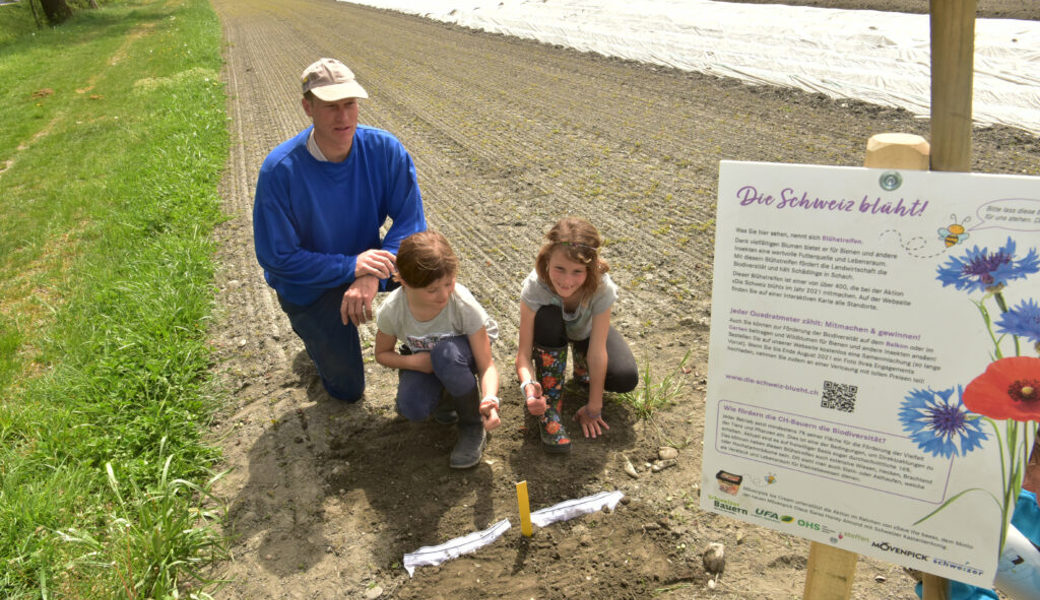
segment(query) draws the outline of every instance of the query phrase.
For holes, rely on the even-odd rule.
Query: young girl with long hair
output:
[[[558,221],[545,236],[546,241],[538,253],[534,269],[523,282],[518,347],[515,365],[527,411],[538,419],[541,439],[545,450],[552,453],[569,452],[570,441],[562,422],[561,414],[568,345],[573,348],[573,376],[580,383],[587,386],[588,400],[574,415],[585,437],[595,438],[610,428],[603,416],[603,392],[629,392],[639,383],[637,366],[629,346],[610,323],[612,307],[617,297],[617,288],[608,275],[608,264],[598,255],[602,241],[596,228],[586,220],[570,217]]]

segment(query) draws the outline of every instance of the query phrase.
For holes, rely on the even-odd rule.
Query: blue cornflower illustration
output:
[[[977,416],[972,415],[964,405],[961,398],[963,390],[962,385],[941,391],[928,390],[911,390],[901,405],[899,417],[903,427],[922,451],[947,458],[957,455],[962,455],[981,446],[981,442],[988,437],[982,430]]]
[[[1010,280],[1023,278],[1030,274],[1040,271],[1040,258],[1035,248],[1031,249],[1025,257],[1016,260],[1014,255],[1016,247],[1014,240],[1009,237],[1005,245],[993,254],[986,248],[975,246],[967,251],[963,257],[950,257],[946,265],[938,268],[938,278],[944,286],[953,285],[959,290],[992,292],[1002,290]]]
[[[996,322],[998,333],[1008,334],[1028,339],[1036,344],[1040,344],[1040,307],[1036,300],[1029,299],[1003,313]]]

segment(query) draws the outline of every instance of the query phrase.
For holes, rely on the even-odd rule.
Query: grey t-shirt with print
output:
[[[568,313],[563,307],[563,300],[545,283],[540,280],[536,271],[532,270],[523,283],[521,299],[527,306],[536,312],[541,306],[552,305],[561,307],[568,338],[574,341],[586,340],[591,335],[592,318],[610,308],[617,299],[617,287],[607,274],[603,274],[596,292],[591,298],[583,300],[573,313]]]
[[[382,332],[392,336],[404,343],[413,352],[428,351],[444,338],[474,334],[483,327],[487,327],[489,336],[492,340],[497,334],[497,325],[473,296],[471,292],[461,284],[456,283],[455,288],[445,308],[432,319],[425,321],[417,321],[410,311],[404,289],[398,288],[391,292],[378,308],[376,318],[377,327]]]

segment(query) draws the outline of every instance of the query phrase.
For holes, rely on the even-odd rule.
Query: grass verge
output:
[[[208,371],[207,323],[213,307],[211,230],[221,218],[217,188],[227,151],[225,97],[220,78],[220,24],[204,0],[144,1],[112,3],[99,10],[79,11],[66,25],[0,40],[0,189],[0,387],[0,565],[0,598],[133,598],[204,597],[213,585],[201,577],[200,566],[223,554],[222,541],[209,524],[220,515],[220,502],[209,493],[218,451],[202,442],[203,431],[216,402]]]

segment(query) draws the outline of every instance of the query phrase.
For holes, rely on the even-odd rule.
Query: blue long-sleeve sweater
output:
[[[324,291],[353,281],[357,255],[366,250],[381,248],[396,254],[401,241],[410,234],[427,229],[414,164],[404,147],[392,134],[376,128],[359,125],[356,130],[351,151],[346,160],[338,163],[318,161],[308,151],[306,145],[311,127],[275,148],[262,163],[257,183],[253,215],[256,254],[267,281],[285,300],[298,305],[312,304]],[[389,216],[393,222],[385,237],[380,240],[380,228]]]

